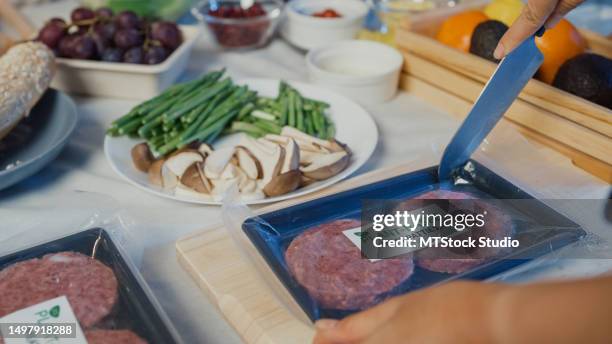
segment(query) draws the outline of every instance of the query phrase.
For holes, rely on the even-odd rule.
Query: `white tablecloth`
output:
[[[88,213],[87,205],[80,204],[78,211],[63,202],[78,190],[89,191],[112,197],[114,204],[122,208],[131,220],[128,225],[138,247],[143,249],[141,270],[146,280],[181,334],[186,343],[232,343],[240,340],[176,261],[174,242],[181,237],[220,222],[220,208],[185,204],[158,198],[133,187],[113,173],[105,159],[103,151],[104,131],[112,120],[127,112],[136,102],[123,100],[74,97],[78,107],[80,121],[76,132],[58,159],[30,179],[6,190],[0,191],[0,239],[10,237],[27,228],[35,228],[42,232],[48,227],[79,225]],[[450,116],[407,94],[401,94],[390,102],[368,108],[380,128],[380,141],[374,156],[358,173],[396,164],[418,157],[447,141],[458,123]],[[196,48],[185,76],[200,74],[204,71],[225,66],[232,77],[260,77],[304,80],[306,76],[303,55],[277,38],[268,48],[252,52],[218,54],[206,50],[205,37]],[[559,189],[572,197],[604,197],[608,186],[566,163],[560,156],[550,154],[556,161],[565,164],[566,168],[560,176]],[[73,2],[63,1],[55,3],[27,8],[25,13],[38,24],[53,15],[67,16]],[[553,267],[547,276],[558,276],[567,273],[564,269]]]

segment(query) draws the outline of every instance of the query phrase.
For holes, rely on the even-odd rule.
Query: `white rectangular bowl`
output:
[[[184,42],[162,63],[155,65],[144,65],[124,63],[118,63],[60,58],[57,59],[57,71],[51,87],[75,94],[104,97],[111,97],[133,99],[145,99],[153,97],[172,84],[186,68],[193,46],[201,32],[201,28],[197,26],[191,26],[181,25],[180,28],[183,34]]]

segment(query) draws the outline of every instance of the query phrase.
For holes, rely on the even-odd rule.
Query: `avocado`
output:
[[[469,52],[494,62],[498,62],[501,60],[498,60],[493,57],[493,53],[499,41],[508,29],[508,26],[497,20],[487,20],[477,25],[473,32]]]
[[[612,60],[600,55],[591,53],[582,53],[568,60],[562,64],[557,73],[553,82],[553,86],[608,108],[612,110]]]

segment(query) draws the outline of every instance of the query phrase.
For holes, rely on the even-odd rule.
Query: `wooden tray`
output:
[[[259,259],[255,261],[240,252],[226,229],[220,226],[177,241],[176,246],[178,260],[246,343],[276,343],[280,344],[291,343],[311,343],[314,332],[309,320],[278,280],[244,234],[240,232],[245,243]],[[396,176],[432,165],[422,161],[378,170],[342,182],[315,194],[279,203],[261,209],[256,213],[264,213],[283,208],[309,200],[318,198]],[[252,270],[252,264],[256,264],[270,275],[265,281]],[[282,294],[280,298],[275,297],[272,290]],[[279,299],[287,300],[285,305]],[[248,264],[245,259],[251,260]]]
[[[553,87],[536,79],[532,79],[506,114],[506,119],[515,124],[528,137],[546,145],[573,159],[576,165],[607,181],[612,183],[612,111],[603,107]],[[428,101],[438,105],[455,114],[465,116],[476,99],[495,68],[495,64],[482,58],[444,45],[433,38],[439,26],[448,16],[472,8],[482,7],[481,1],[436,12],[412,16],[403,23],[397,34],[397,44],[405,56],[404,73],[402,87],[409,91],[418,93],[423,90]],[[589,42],[592,50],[612,58],[612,41],[584,29],[582,33]],[[448,104],[461,100],[467,101],[457,108],[449,108]],[[425,86],[421,82],[443,91],[442,94]],[[446,95],[457,99],[453,101],[445,101]],[[412,87],[407,77],[413,77]],[[439,95],[431,98],[432,92]]]
[[[443,21],[451,15],[470,9],[483,7],[481,2],[473,2],[465,5],[461,5],[443,10],[411,16],[404,21],[397,32],[396,42],[399,48],[423,57],[434,63],[441,65],[456,72],[483,82],[488,80],[496,68],[496,64],[473,54],[469,54],[445,45],[437,41],[434,37]],[[584,115],[593,117],[612,124],[612,110],[606,108],[579,97],[573,95],[533,78],[526,86],[520,97],[539,104],[545,107],[552,106],[562,116],[567,113],[574,111]],[[592,51],[608,57],[612,59],[612,40],[587,30],[580,30],[581,34],[585,37]]]
[[[555,150],[571,159],[576,166],[609,183],[612,183],[612,166],[604,162],[582,152],[560,141],[555,140],[539,132],[514,121],[510,118],[515,114],[517,102],[510,108],[503,121],[510,123],[520,131],[524,136],[530,140],[546,146]],[[467,100],[459,96],[452,94],[437,86],[414,76],[405,73],[401,75],[400,87],[406,91],[459,118],[465,117],[472,107],[474,100]],[[541,129],[546,127],[536,126]],[[572,141],[572,136],[567,139]]]

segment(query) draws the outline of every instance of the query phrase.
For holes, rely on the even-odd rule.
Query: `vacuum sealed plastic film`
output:
[[[540,261],[542,256],[558,260],[557,250],[579,241],[587,234],[581,226],[549,206],[547,200],[539,200],[513,183],[474,160],[470,160],[454,181],[439,182],[436,167],[425,168],[343,192],[255,216],[246,207],[235,204],[225,206],[224,213],[225,224],[239,244],[249,255],[248,260],[259,262],[263,259],[267,266],[256,264],[257,270],[265,277],[271,270],[310,320],[329,317],[339,318],[374,305],[390,297],[454,279],[488,279],[527,262]],[[399,209],[416,200],[420,202],[443,200],[447,202],[445,210],[466,209],[465,202],[471,202],[469,208],[487,213],[488,225],[477,234],[462,233],[463,238],[495,242],[492,246],[468,250],[434,249],[407,250],[401,254],[370,256],[363,249],[363,236],[369,226],[368,204]],[[516,246],[500,247],[501,240],[520,243]],[[287,304],[283,293],[276,291],[282,302]],[[484,158],[492,151],[480,148]],[[519,142],[519,148],[529,147],[525,142]],[[585,251],[591,253],[597,246]],[[359,239],[350,238],[354,233]]]
[[[138,259],[142,251],[131,237],[126,223],[127,217],[119,211],[113,200],[97,194],[87,193],[76,193],[58,201],[51,207],[41,205],[42,211],[53,211],[55,216],[70,212],[70,224],[49,223],[43,224],[13,219],[16,225],[21,221],[21,228],[2,241],[0,259],[0,324],[20,323],[59,324],[59,320],[74,324],[74,329],[67,330],[89,343],[175,343],[179,341],[174,329],[147,287],[127,250]],[[4,326],[0,329],[6,343],[12,343],[15,338],[8,327]],[[68,318],[47,315],[50,309],[65,309],[66,306],[71,310],[57,311],[59,315],[69,314]],[[27,242],[36,242],[39,244],[24,246]]]

